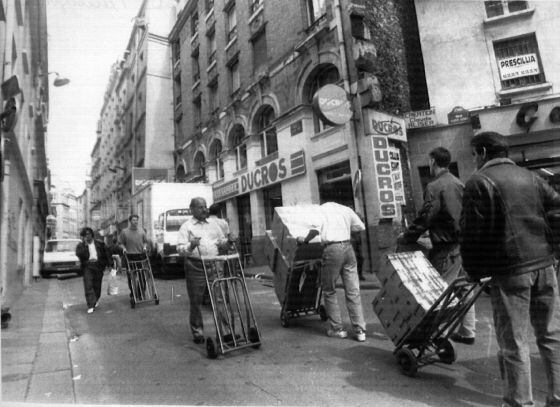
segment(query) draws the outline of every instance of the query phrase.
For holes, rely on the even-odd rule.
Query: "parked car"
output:
[[[47,241],[43,255],[43,265],[41,271],[41,275],[44,277],[48,277],[52,274],[77,273],[78,275],[82,274],[79,260],[75,253],[76,247],[80,241],[79,239],[57,239]]]

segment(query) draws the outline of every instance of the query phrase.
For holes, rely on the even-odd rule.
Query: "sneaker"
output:
[[[364,331],[360,329],[355,332],[355,339],[359,342],[364,342],[366,338],[366,335]]]
[[[475,337],[468,337],[457,333],[453,333],[450,337],[451,340],[458,343],[461,343],[469,345],[473,345],[475,341]]]
[[[87,313],[90,314],[94,312],[94,308],[88,308]]]
[[[344,329],[335,330],[333,329],[328,329],[327,334],[327,336],[332,337],[336,337],[342,339],[346,338],[348,335],[347,331]]]

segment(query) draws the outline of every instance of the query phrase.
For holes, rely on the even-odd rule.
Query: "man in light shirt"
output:
[[[187,291],[189,296],[190,312],[189,321],[194,343],[204,343],[203,328],[203,320],[201,310],[204,291],[206,287],[205,271],[201,257],[214,257],[218,255],[219,248],[227,246],[227,239],[219,225],[215,222],[208,219],[208,211],[206,202],[204,198],[192,198],[190,206],[193,217],[182,224],[178,232],[177,247],[178,252],[185,255],[185,272]],[[231,338],[223,338],[226,342]]]
[[[365,225],[354,211],[348,207],[332,202],[325,202],[320,207],[322,222],[313,226],[306,237],[297,237],[298,244],[305,244],[319,235],[324,246],[322,261],[321,283],[324,299],[324,304],[330,326],[326,334],[331,337],[345,338],[349,335],[343,325],[341,314],[336,295],[336,282],[341,276],[345,292],[346,304],[355,339],[361,342],[366,340],[366,327],[362,309],[356,256],[351,243],[351,232],[357,232],[365,230]]]

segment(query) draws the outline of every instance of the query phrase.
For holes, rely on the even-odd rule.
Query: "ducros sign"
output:
[[[313,98],[313,107],[322,120],[331,125],[342,125],[349,121],[352,116],[352,110],[346,91],[338,86],[329,84],[320,88],[315,94]]]

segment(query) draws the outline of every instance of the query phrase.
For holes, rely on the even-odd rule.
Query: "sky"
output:
[[[52,73],[49,77],[49,117],[47,141],[47,155],[53,183],[57,188],[70,187],[78,195],[84,191],[86,178],[91,166],[91,159],[90,155],[96,139],[96,130],[104,95],[108,82],[111,65],[123,55],[133,26],[133,20],[141,4],[141,0],[47,0],[48,45],[49,49],[49,72],[57,72],[62,76],[70,79],[70,84],[56,88],[52,84],[56,76]]]

